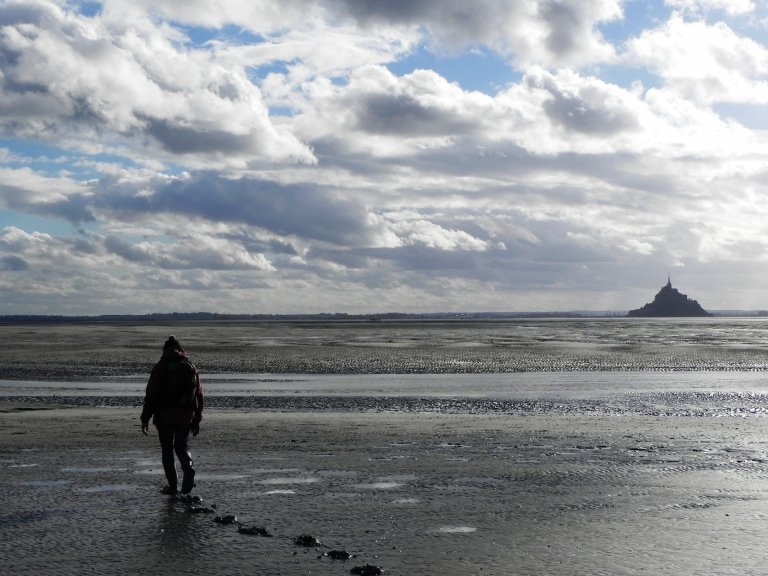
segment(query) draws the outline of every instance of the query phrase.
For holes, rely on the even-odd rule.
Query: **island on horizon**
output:
[[[643,307],[629,311],[627,316],[632,317],[707,317],[713,315],[702,308],[698,302],[681,293],[676,289],[672,287],[671,278],[668,277],[668,281],[655,296],[653,302],[645,304]]]

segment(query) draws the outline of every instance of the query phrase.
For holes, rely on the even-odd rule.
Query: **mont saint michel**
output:
[[[687,295],[680,293],[677,289],[672,287],[671,281],[668,277],[668,282],[656,295],[653,302],[649,303],[638,309],[630,310],[627,315],[631,317],[701,317],[712,316],[712,314],[703,309],[697,301],[688,297]]]

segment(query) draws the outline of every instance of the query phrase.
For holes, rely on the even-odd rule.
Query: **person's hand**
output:
[[[142,422],[142,424],[141,428],[142,432],[145,436],[148,435],[148,422]]]
[[[190,429],[193,436],[194,437],[195,437],[199,434],[200,428],[199,422],[193,422]]]

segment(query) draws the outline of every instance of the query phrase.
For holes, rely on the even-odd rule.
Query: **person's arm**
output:
[[[147,384],[142,411],[140,418],[142,426],[142,433],[147,435],[149,422],[156,410],[157,382],[157,375],[158,365],[155,365],[152,370]]]
[[[202,416],[204,405],[204,399],[202,385],[200,380],[199,371],[195,373],[196,380],[196,387],[195,391],[194,412],[191,429],[194,437],[199,433],[199,427]]]

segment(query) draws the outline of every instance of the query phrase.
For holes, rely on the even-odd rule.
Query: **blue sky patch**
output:
[[[79,235],[79,228],[75,227],[72,223],[66,220],[47,217],[42,217],[31,214],[8,210],[0,210],[0,230],[10,226],[18,228],[28,233],[36,232],[40,232],[56,236],[62,236],[66,237]]]
[[[418,69],[432,70],[451,82],[455,82],[467,91],[478,91],[491,95],[495,94],[509,84],[519,82],[523,75],[518,71],[514,70],[502,56],[487,49],[479,48],[467,51],[457,56],[441,56],[422,47],[417,51],[402,60],[386,65],[393,74],[400,76],[408,74]]]

